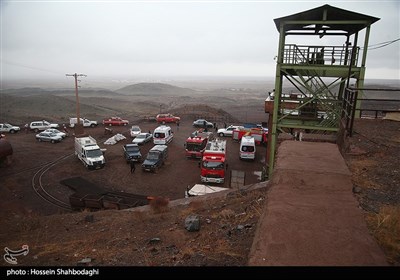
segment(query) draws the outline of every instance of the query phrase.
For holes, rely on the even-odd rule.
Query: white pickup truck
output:
[[[83,127],[94,127],[98,125],[97,121],[92,121],[85,118],[80,118],[80,123],[83,124]],[[70,118],[70,122],[69,126],[72,128],[74,127],[77,122],[77,118],[76,117],[74,118]]]
[[[7,123],[0,123],[0,133],[5,133],[3,132],[12,133],[16,133],[16,132],[20,131],[20,127],[11,125]]]

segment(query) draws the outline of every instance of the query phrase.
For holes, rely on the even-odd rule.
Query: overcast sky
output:
[[[214,76],[273,77],[275,73],[275,63],[274,58],[277,52],[279,34],[275,26],[273,19],[289,15],[328,4],[337,7],[380,18],[371,28],[370,46],[400,38],[400,1],[222,1],[151,1],[1,1],[1,77],[3,81],[12,78],[36,77],[53,79],[58,77],[65,79],[65,73],[82,73],[92,76],[114,77],[118,78],[134,76]],[[400,79],[400,41],[382,48],[368,51],[366,78],[379,78]],[[336,45],[343,45],[345,38],[340,37]]]

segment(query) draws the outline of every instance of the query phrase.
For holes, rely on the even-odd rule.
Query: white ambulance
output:
[[[254,160],[256,151],[255,141],[254,137],[250,136],[243,136],[241,140],[240,147],[239,155],[240,159],[245,159]]]
[[[154,130],[153,135],[153,143],[156,145],[165,145],[169,143],[173,140],[173,134],[170,126],[165,125],[161,125]]]

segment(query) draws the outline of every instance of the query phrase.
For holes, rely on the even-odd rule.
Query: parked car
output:
[[[62,137],[54,133],[48,132],[42,132],[38,134],[37,133],[36,138],[39,142],[46,141],[53,143],[60,142],[62,139]]]
[[[123,146],[124,156],[128,164],[131,161],[135,161],[139,162],[142,160],[142,156],[138,144],[126,144]]]
[[[227,136],[232,136],[233,134],[233,130],[237,129],[241,126],[237,126],[231,125],[226,128],[222,128],[217,131],[218,136],[222,137]]]
[[[146,143],[151,141],[153,137],[152,134],[148,133],[140,133],[136,138],[132,140],[132,143],[135,144],[142,145]]]
[[[112,117],[110,118],[102,120],[104,125],[113,126],[125,126],[129,124],[129,121],[121,118],[119,117]]]
[[[130,133],[131,137],[134,138],[138,136],[141,132],[141,130],[139,126],[135,125],[134,124],[131,128]]]
[[[34,121],[30,123],[29,128],[35,132],[43,131],[49,128],[59,128],[59,124],[51,123],[45,120],[41,121]]]
[[[213,123],[209,122],[204,119],[199,119],[193,122],[193,124],[194,127],[208,128],[212,128],[214,127]]]
[[[11,133],[15,133],[19,131],[20,131],[20,127],[18,126],[14,126],[10,124],[6,123],[0,123],[0,133],[6,132]]]
[[[180,122],[180,117],[175,116],[169,113],[167,114],[158,114],[156,117],[156,121],[159,123],[175,123]]]
[[[62,132],[57,129],[53,129],[49,128],[51,129],[47,129],[43,132],[47,132],[54,133],[60,136],[64,139],[67,135],[66,133]]]

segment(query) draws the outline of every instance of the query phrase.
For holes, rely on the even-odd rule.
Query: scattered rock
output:
[[[162,240],[160,238],[156,237],[157,238],[152,238],[149,242],[149,244],[154,244],[159,242]]]
[[[195,215],[189,215],[185,220],[185,229],[189,231],[190,232],[199,231],[200,229],[200,220],[199,216]]]
[[[242,225],[238,225],[237,228],[237,230],[243,230],[244,228],[244,226]]]

